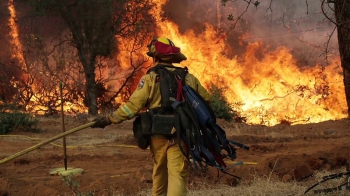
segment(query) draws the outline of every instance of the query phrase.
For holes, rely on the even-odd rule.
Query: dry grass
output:
[[[203,189],[199,187],[194,190],[188,190],[187,196],[299,196],[303,195],[310,196],[319,196],[323,195],[332,196],[350,196],[350,191],[341,191],[325,194],[315,194],[311,191],[305,195],[304,192],[308,187],[299,183],[295,182],[283,183],[285,182],[267,180],[266,178],[257,178],[252,181],[250,185],[240,185],[236,187],[232,187],[225,185],[219,185],[213,189],[203,188]],[[132,194],[115,192],[110,195],[117,196],[148,196],[152,195],[151,189],[149,189],[140,191],[138,194]],[[321,186],[317,188],[322,188]]]
[[[288,196],[288,195],[292,196],[303,195],[304,191],[305,191],[306,187],[298,185],[295,183],[286,183],[273,181],[269,181],[261,178],[257,178],[249,185],[244,185],[235,187],[231,187],[226,185],[219,185],[213,189],[201,188],[199,187],[194,190],[189,190],[187,196]],[[151,190],[145,190],[138,193],[137,196],[147,196],[151,195]],[[128,196],[128,194],[115,194],[115,196]]]
[[[259,178],[257,178],[249,185],[243,185],[235,187],[223,186],[216,189],[204,190],[189,191],[188,196],[197,196],[201,195],[214,196],[230,195],[251,196],[284,195],[302,195],[305,189],[305,187],[300,186],[295,183],[287,183],[277,182]]]
[[[198,182],[196,186],[188,186],[188,192],[187,196],[265,196],[293,196],[304,195],[305,190],[315,183],[321,180],[323,176],[346,171],[344,167],[336,171],[326,171],[316,172],[314,176],[309,178],[304,182],[284,182],[271,178],[273,171],[267,176],[260,177],[257,174],[251,182],[244,182],[235,187],[229,186],[225,184],[218,184],[214,187],[208,187],[204,180],[200,183]],[[248,135],[255,135],[269,136],[273,138],[280,138],[282,137],[279,132],[269,131],[266,127],[248,128],[244,125],[233,124],[230,128],[228,124],[226,128],[228,135],[239,135],[243,134]],[[338,195],[350,195],[350,191],[341,191],[325,194],[314,194],[314,190],[319,189],[323,189],[338,186],[344,182],[345,178],[341,178],[339,179],[333,179],[319,185],[309,191],[307,195],[329,195],[333,196]],[[91,121],[92,117],[88,116],[80,117],[67,116],[65,117],[67,124],[84,121]],[[60,125],[62,119],[55,117],[43,117],[39,121]],[[147,196],[151,195],[151,189],[144,190],[142,190],[135,196]],[[134,194],[122,193],[115,190],[110,195],[123,196],[136,195]],[[115,140],[117,139],[124,140],[129,139],[127,135],[122,135],[117,138],[111,138]],[[288,138],[294,135],[283,133],[283,137]],[[105,136],[109,138],[113,136]]]
[[[261,177],[254,176],[254,180],[246,184],[244,183],[235,187],[227,186],[229,185],[220,184],[215,188],[207,188],[204,183],[203,186],[198,186],[195,188],[188,188],[188,192],[187,196],[296,196],[303,195],[314,196],[318,195],[337,196],[350,196],[350,191],[341,191],[328,193],[316,194],[315,195],[314,190],[319,189],[323,189],[338,186],[343,183],[346,178],[333,179],[321,184],[317,186],[306,194],[304,193],[310,186],[319,181],[325,176],[345,171],[345,168],[342,168],[333,172],[327,171],[316,172],[314,176],[306,182],[284,182],[276,180],[271,179],[272,173],[269,176]],[[151,189],[147,189],[149,190],[144,190],[138,193],[137,196],[147,196],[151,195]],[[116,193],[112,195],[119,196],[130,196],[127,194],[118,194]]]
[[[196,190],[189,190],[187,196],[295,196],[304,195],[304,191],[308,188],[306,185],[301,185],[301,183],[293,182],[286,183],[278,181],[273,181],[262,178],[257,178],[252,181],[250,185],[240,185],[236,187],[232,187],[225,185],[219,185],[213,189],[209,189],[205,188],[201,189],[199,186]],[[320,195],[337,196],[350,196],[350,191],[341,191],[325,194],[315,194],[311,191],[305,195],[312,196]],[[137,196],[147,196],[151,195],[151,190],[149,189],[138,193]],[[113,194],[116,196],[130,196],[127,194]],[[323,188],[327,187],[326,185],[322,185],[317,188]],[[334,181],[332,184],[336,184]]]

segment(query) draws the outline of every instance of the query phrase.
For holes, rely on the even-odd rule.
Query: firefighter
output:
[[[153,179],[153,189],[152,187],[153,196],[179,196],[186,195],[186,179],[188,175],[188,164],[185,157],[180,149],[179,145],[174,145],[174,137],[172,140],[159,134],[152,134],[150,142],[150,150],[153,155],[154,163],[152,179]],[[141,78],[136,89],[132,94],[127,102],[115,111],[105,116],[98,117],[95,121],[93,128],[103,128],[113,123],[117,124],[132,118],[145,107],[149,109],[161,107],[161,97],[160,88],[156,73],[152,71]],[[187,59],[185,55],[180,52],[180,48],[176,47],[172,41],[166,38],[162,37],[152,40],[148,47],[147,55],[152,57],[154,65],[160,64],[168,66],[173,66],[172,63],[179,63]],[[211,102],[211,96],[194,75],[188,73],[185,78],[185,83],[195,89],[206,101]]]

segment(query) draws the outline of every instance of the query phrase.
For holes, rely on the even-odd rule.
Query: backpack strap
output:
[[[185,82],[185,78],[188,72],[188,70],[186,66],[185,68],[179,67],[166,65],[158,64],[157,65],[151,68],[146,72],[149,73],[153,71],[160,77],[159,80],[161,95],[161,108],[165,111],[174,111],[171,105],[175,100],[178,100],[182,98],[178,96],[181,91],[182,86]],[[170,68],[175,70],[169,70]]]

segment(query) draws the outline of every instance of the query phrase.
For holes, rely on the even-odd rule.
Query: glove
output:
[[[95,122],[91,127],[92,128],[104,128],[109,125],[113,124],[112,123],[109,119],[108,116],[101,116],[96,118],[92,121],[96,121]]]

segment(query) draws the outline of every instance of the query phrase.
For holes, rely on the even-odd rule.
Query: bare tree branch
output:
[[[266,10],[266,11],[271,10],[269,11],[273,12],[272,7],[272,0],[270,0],[269,6]]]
[[[332,21],[334,20],[330,18],[325,11],[324,7],[325,3],[329,3],[325,1],[328,1],[326,0],[322,0],[321,7],[322,12],[325,17],[331,22],[336,25],[338,24],[334,21]]]
[[[320,27],[306,30],[302,30],[300,25],[300,21],[301,22],[303,18],[301,16],[299,19],[297,23],[296,23],[298,27],[299,31],[292,31],[289,25],[285,23],[284,16],[284,15],[283,13],[282,20],[283,26],[287,29],[289,33],[294,35],[295,38],[301,42],[313,47],[316,48],[320,49],[321,47],[310,43],[305,40],[302,40],[299,36],[295,36],[295,33],[302,33],[316,30],[317,29],[323,28],[324,27]]]
[[[326,45],[325,50],[324,52],[320,54],[320,56],[324,55],[325,56],[325,60],[328,61],[328,58],[329,54],[328,56],[329,49],[328,51],[330,41],[334,33],[337,28],[336,26],[335,26],[332,31],[330,35],[328,35],[328,39],[326,43],[324,44]]]
[[[227,31],[229,31],[235,28],[237,24],[241,19],[242,21],[242,16],[246,13],[252,2],[252,0],[241,0],[247,3],[247,5],[244,11],[240,13],[240,15],[236,18],[231,14],[228,15],[227,19],[230,21],[234,21],[234,23],[229,27],[231,28]],[[235,2],[238,0],[221,0],[222,5],[225,6],[226,6],[227,1],[228,2]],[[255,1],[254,4],[257,7],[260,3],[259,1]]]
[[[308,0],[305,0],[306,5],[307,9],[307,10],[306,14],[308,15],[308,8],[309,4],[308,6]]]

